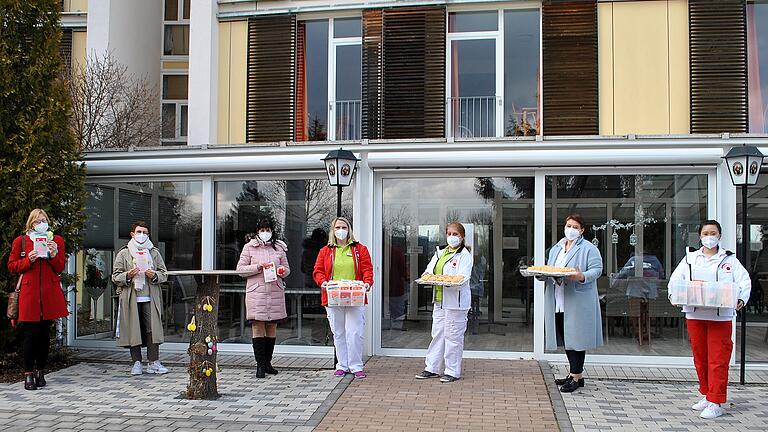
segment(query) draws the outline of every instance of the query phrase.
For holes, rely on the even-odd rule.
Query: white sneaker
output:
[[[720,405],[713,403],[709,403],[709,405],[704,409],[700,415],[701,418],[708,419],[713,419],[723,415],[724,411]]]
[[[140,361],[136,361],[133,365],[131,369],[131,375],[141,375],[143,372],[142,368],[142,364]]]
[[[704,397],[696,403],[691,407],[692,409],[697,411],[701,411],[708,407],[708,406],[710,402],[705,398],[707,397]]]
[[[165,367],[158,360],[149,364],[147,368],[147,373],[154,374],[163,374],[168,373],[168,369]]]

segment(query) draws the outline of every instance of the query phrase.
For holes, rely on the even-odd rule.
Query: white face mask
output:
[[[335,232],[335,236],[340,240],[346,240],[348,235],[348,230],[342,229],[336,229]]]
[[[719,238],[716,236],[705,236],[701,237],[701,242],[704,247],[709,248],[711,249],[716,247],[719,243]]]
[[[565,227],[564,230],[564,234],[567,240],[571,241],[575,240],[580,237],[581,233],[579,230],[571,227]]]
[[[142,233],[139,233],[135,234],[134,238],[137,243],[141,244],[145,243],[148,239],[149,238],[148,234]]]
[[[458,247],[461,243],[461,237],[457,236],[448,236],[447,238],[447,242],[450,247],[454,248]]]
[[[270,231],[263,231],[258,233],[259,238],[264,242],[268,242],[272,237],[272,232]]]
[[[47,222],[41,222],[34,226],[34,231],[40,234],[44,234],[48,231],[49,226]]]

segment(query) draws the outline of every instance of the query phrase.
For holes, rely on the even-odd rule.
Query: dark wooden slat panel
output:
[[[548,135],[599,135],[598,96],[597,6],[595,0],[579,1],[558,1],[550,0],[544,2],[542,9],[542,27],[543,71],[542,76],[543,98],[543,134]]]
[[[689,36],[691,111],[691,133],[748,132],[746,17],[745,0],[689,0]]]
[[[443,137],[445,133],[445,60],[446,14],[444,6],[430,7],[398,8],[383,9],[383,81],[381,126],[382,137],[391,139]]]
[[[273,16],[256,17],[249,19],[248,38],[248,63],[246,125],[246,136],[247,142],[291,141],[294,137],[295,117],[295,68],[296,22],[294,15],[277,15]]]
[[[66,76],[69,77],[71,76],[72,61],[73,53],[72,55],[73,43],[73,31],[70,29],[62,29],[62,33],[61,38],[59,44],[59,51],[62,61],[62,65],[64,69]]]
[[[381,9],[364,10],[362,14],[363,29],[362,52],[362,137],[369,139],[378,139],[382,137],[381,124],[381,107],[383,84],[382,71],[383,52],[382,47],[383,39],[383,17]]]

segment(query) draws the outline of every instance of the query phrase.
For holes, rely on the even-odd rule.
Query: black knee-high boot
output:
[[[258,337],[256,338],[252,338],[253,350],[257,368],[256,369],[256,378],[265,378],[266,348],[266,337]]]
[[[264,370],[268,374],[276,375],[279,372],[272,366],[271,361],[272,361],[276,338],[272,337],[266,337],[265,362]]]

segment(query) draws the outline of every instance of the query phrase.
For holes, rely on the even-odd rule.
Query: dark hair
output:
[[[709,220],[704,220],[699,227],[698,234],[701,235],[704,226],[709,225],[713,225],[717,227],[718,231],[718,233],[722,235],[722,229],[721,225],[718,221],[711,219]]]
[[[272,237],[268,243],[272,244],[273,249],[276,249],[275,243],[277,239],[277,232],[276,234],[274,223],[272,219],[265,217],[260,220],[256,228],[256,232],[254,237],[258,237],[258,232],[262,229],[268,228],[272,233]]]
[[[147,223],[144,221],[135,221],[131,226],[131,233],[135,232],[135,229],[138,227],[142,227],[147,229],[147,231],[149,231],[149,227]]]
[[[578,223],[582,229],[586,230],[586,225],[581,215],[577,213],[573,213],[569,215],[564,219],[564,224],[568,224],[566,223],[570,220],[572,220]]]

